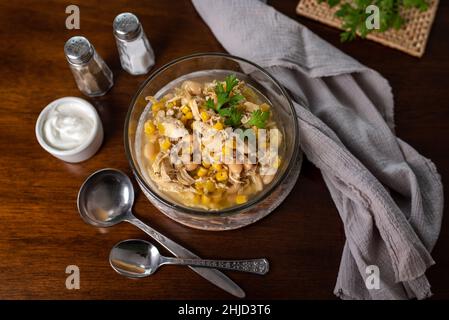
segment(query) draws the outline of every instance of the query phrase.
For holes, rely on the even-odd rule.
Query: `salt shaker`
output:
[[[131,13],[121,13],[113,20],[113,31],[119,53],[122,68],[132,75],[146,74],[155,63],[155,58],[154,53],[149,42],[137,17]]]
[[[79,36],[74,36],[67,41],[64,48],[66,58],[69,63],[70,68],[73,74],[79,90],[86,95],[92,97],[104,95],[113,85],[113,74],[102,58],[97,53],[94,47],[85,37]]]

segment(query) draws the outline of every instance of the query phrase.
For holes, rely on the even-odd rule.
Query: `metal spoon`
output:
[[[120,242],[115,245],[110,252],[109,261],[113,269],[120,274],[128,277],[135,278],[145,277],[154,274],[160,266],[168,264],[175,265],[183,265],[207,268],[216,268],[253,273],[263,275],[267,273],[269,269],[269,262],[265,259],[237,260],[213,260],[191,259],[164,257],[160,254],[157,248],[149,242],[142,240],[133,239]]]
[[[80,188],[78,196],[78,209],[82,219],[87,223],[97,227],[109,227],[124,221],[131,223],[146,233],[177,257],[201,259],[190,251],[176,243],[144,223],[132,214],[132,207],[134,200],[134,193],[133,186],[129,177],[120,171],[113,169],[104,169],[96,172],[89,176]],[[243,290],[223,273],[215,269],[211,269],[194,267],[189,267],[194,271],[212,283],[233,295],[242,298],[246,295]]]

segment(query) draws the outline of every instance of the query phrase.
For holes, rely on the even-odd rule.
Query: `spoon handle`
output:
[[[218,260],[196,259],[175,258],[163,257],[161,264],[185,265],[206,268],[215,268],[222,269],[252,273],[262,275],[266,274],[269,270],[269,264],[268,260],[264,258],[260,259],[242,260]]]
[[[150,236],[166,249],[177,257],[181,257],[195,259],[202,259],[187,249],[178,244],[152,228],[134,216],[130,214],[126,220],[128,222],[139,228]],[[245,298],[245,292],[233,281],[219,270],[189,266],[191,269],[204,278],[227,292],[237,297],[241,298]]]

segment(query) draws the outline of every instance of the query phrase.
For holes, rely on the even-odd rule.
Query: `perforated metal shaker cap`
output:
[[[74,64],[80,64],[85,63],[89,61],[93,55],[94,49],[90,42],[84,37],[80,36],[74,36],[68,40],[65,44],[64,49],[65,54],[68,61]]]
[[[119,39],[128,41],[137,38],[141,31],[141,25],[138,19],[134,14],[127,12],[120,14],[116,16],[113,22],[113,31],[115,36]]]

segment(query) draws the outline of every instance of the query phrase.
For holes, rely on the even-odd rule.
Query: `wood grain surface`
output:
[[[132,76],[121,70],[111,28],[113,18],[120,12],[129,11],[138,15],[156,53],[157,67],[183,55],[199,52],[224,50],[198,15],[189,1],[76,1],[72,0],[20,1],[0,0],[0,241],[0,299],[224,299],[233,298],[184,267],[166,266],[150,278],[132,281],[117,275],[108,265],[109,250],[116,242],[128,238],[148,238],[131,225],[124,224],[105,230],[99,230],[84,223],[79,217],[76,206],[77,191],[89,173],[104,167],[113,167],[131,174],[124,152],[123,141],[124,118],[132,96],[146,76]],[[345,237],[339,216],[318,170],[306,160],[298,183],[286,201],[273,214],[253,225],[237,231],[211,232],[194,230],[175,223],[158,212],[139,191],[134,212],[154,227],[203,257],[214,258],[235,258],[267,257],[273,266],[268,276],[228,273],[246,292],[250,299],[333,299],[333,290]],[[418,59],[368,41],[340,44],[337,30],[297,16],[294,11],[298,0],[269,1],[275,8],[309,27],[319,35],[365,64],[379,71],[390,81],[395,95],[397,134],[435,162],[446,184],[449,176],[449,106],[448,102],[449,48],[449,3],[442,0],[424,57]],[[68,38],[78,34],[86,36],[113,70],[116,84],[105,97],[89,100],[96,106],[103,120],[106,135],[103,146],[93,158],[81,164],[67,164],[46,153],[37,143],[34,131],[36,119],[42,108],[54,99],[66,96],[83,96],[76,87],[63,53],[63,45]],[[444,218],[441,236],[432,255],[437,263],[428,273],[436,299],[449,298],[449,222]],[[65,29],[65,7],[70,4],[78,4],[81,11],[81,30]],[[78,265],[81,275],[81,289],[66,290],[67,265]]]

